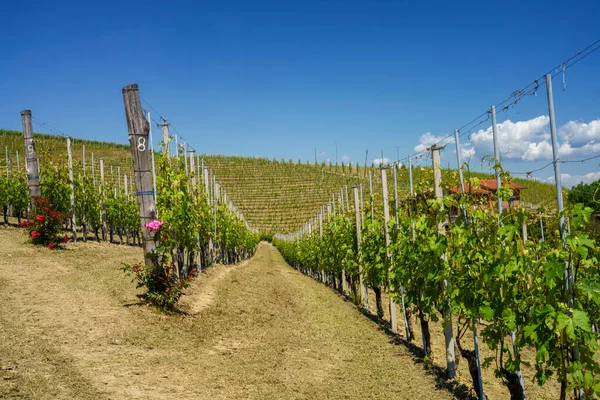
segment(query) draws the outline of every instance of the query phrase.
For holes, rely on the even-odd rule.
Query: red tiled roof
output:
[[[476,194],[480,194],[494,192],[497,190],[496,181],[494,180],[480,180],[480,188],[474,188],[476,187],[471,188],[467,185],[465,188],[465,192],[470,193]],[[526,187],[515,183],[509,183],[509,188],[518,190],[522,189],[526,189]],[[460,188],[455,186],[447,189],[451,193],[460,193]]]
[[[482,188],[486,188],[492,190],[497,190],[496,180],[480,180],[480,185]],[[527,187],[514,183],[509,183],[509,188],[514,189],[524,189]]]

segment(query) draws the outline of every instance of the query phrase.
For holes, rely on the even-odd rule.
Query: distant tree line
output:
[[[568,199],[571,204],[582,203],[586,206],[593,208],[596,213],[600,211],[600,180],[596,181],[588,184],[580,183],[572,188],[568,193]]]

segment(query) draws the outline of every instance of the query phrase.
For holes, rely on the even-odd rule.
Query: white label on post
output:
[[[138,137],[138,143],[137,147],[138,151],[142,152],[146,151],[146,141],[145,137]]]

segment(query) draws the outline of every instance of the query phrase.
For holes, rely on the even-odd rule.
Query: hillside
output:
[[[368,199],[369,179],[368,168],[357,167],[304,164],[298,162],[261,158],[211,155],[204,154],[199,156],[207,167],[212,169],[218,182],[223,186],[229,197],[243,214],[251,226],[265,232],[289,232],[296,229],[317,213],[322,205],[330,201],[332,193],[339,193],[347,187],[350,202],[352,198],[351,186],[363,184],[364,198]],[[81,166],[85,155],[85,168],[89,171],[93,169],[95,180],[100,178],[99,160],[104,159],[106,179],[115,182],[124,174],[131,175],[132,165],[129,145],[123,144],[84,140],[74,138],[72,143],[74,164]],[[521,193],[523,202],[533,208],[542,206],[549,210],[555,207],[555,191],[553,185],[521,179],[513,179],[528,188]],[[49,161],[63,163],[67,162],[66,137],[35,133],[38,156],[42,165]],[[24,148],[21,132],[0,130],[0,148],[5,150],[10,168],[17,168],[17,151],[20,155],[19,164],[24,165]],[[400,199],[407,197],[409,193],[409,176],[407,168],[398,169],[398,190]],[[431,167],[416,167],[413,176],[415,184],[432,181]],[[447,186],[457,184],[457,175],[455,170],[443,170],[443,185]],[[381,198],[380,170],[373,168],[373,190],[377,198]],[[393,198],[393,176],[390,171],[388,178],[390,198]],[[489,179],[493,175],[473,172],[472,176]],[[0,170],[6,169],[6,157],[0,157]]]
[[[63,251],[52,251],[28,244],[26,235],[20,229],[0,226],[0,306],[0,399],[183,399],[377,399],[400,398],[405,394],[414,399],[447,399],[464,396],[464,390],[436,382],[437,375],[423,369],[408,347],[394,344],[387,335],[349,303],[343,301],[333,291],[288,267],[273,246],[262,242],[254,258],[237,265],[214,267],[202,273],[184,297],[186,314],[171,316],[160,315],[139,301],[140,290],[120,270],[121,262],[139,262],[143,256],[139,248],[90,242],[67,245]]]

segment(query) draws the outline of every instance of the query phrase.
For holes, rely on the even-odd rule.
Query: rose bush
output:
[[[47,246],[52,250],[60,241],[61,226],[65,218],[63,214],[54,210],[51,204],[44,198],[37,197],[33,199],[33,206],[30,215],[35,216],[32,221],[25,221],[20,223],[19,226],[27,228],[31,239],[32,243]]]

